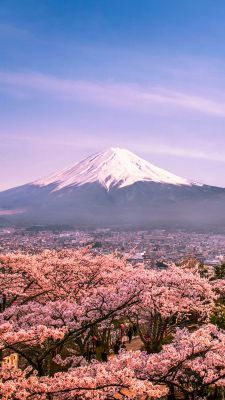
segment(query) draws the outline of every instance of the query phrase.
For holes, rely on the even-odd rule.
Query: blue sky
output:
[[[221,0],[69,0],[0,0],[0,190],[34,180],[55,170],[63,168],[88,155],[112,146],[128,148],[151,162],[185,177],[210,184],[225,186],[225,2]]]

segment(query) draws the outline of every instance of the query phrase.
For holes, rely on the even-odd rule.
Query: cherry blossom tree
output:
[[[204,398],[209,392],[210,388],[217,387],[225,388],[225,332],[217,329],[213,324],[208,324],[191,333],[186,329],[182,329],[178,330],[172,343],[164,346],[161,352],[157,354],[148,355],[143,353],[138,355],[142,359],[136,369],[136,376],[143,379],[147,379],[158,384],[164,384],[171,388],[172,399],[176,391],[183,393],[185,399],[192,399]],[[135,369],[135,362],[133,364]]]
[[[96,361],[85,365],[70,369],[69,371],[56,373],[53,377],[45,376],[41,377],[34,373],[30,373],[29,369],[23,370],[14,369],[5,364],[0,373],[0,394],[4,400],[23,400],[27,399],[42,400],[50,399],[59,400],[91,400],[116,399],[116,395],[123,394],[123,398],[139,400],[158,398],[162,398],[168,391],[166,387],[162,385],[154,385],[148,380],[139,379],[135,377],[134,370],[129,367],[129,359],[120,358],[113,359],[107,363],[101,363]]]
[[[36,369],[40,375],[44,374],[50,359],[54,357],[57,352],[71,345],[81,347],[83,342],[91,336],[93,328],[97,325],[101,328],[111,325],[113,319],[124,317],[129,308],[139,301],[140,289],[138,283],[138,276],[135,270],[113,256],[98,256],[94,257],[85,250],[77,251],[45,252],[41,254],[29,256],[20,254],[1,256],[0,261],[1,265],[0,286],[6,297],[5,311],[0,315],[1,329],[1,347],[18,353],[24,362]]]
[[[19,253],[0,256],[0,288],[3,301],[0,316],[0,348],[4,356],[13,353],[18,353],[20,362],[18,369],[3,364],[0,373],[0,395],[5,400],[59,400],[86,399],[107,400],[113,399],[121,392],[126,399],[144,399],[161,398],[169,389],[180,388],[188,400],[199,396],[198,386],[203,390],[211,384],[223,387],[224,383],[224,332],[219,330],[213,325],[198,327],[208,321],[218,295],[215,285],[206,278],[202,278],[197,271],[191,268],[170,266],[164,271],[146,270],[140,267],[135,268],[113,255],[103,256],[91,254],[88,249],[79,250],[47,251],[40,254],[26,255]],[[100,362],[96,360],[89,362],[83,357],[87,344],[96,333],[102,339],[114,324],[123,321],[132,321],[138,324],[140,335],[147,352],[126,352],[110,358],[108,362]],[[171,343],[161,347],[170,334]],[[192,328],[191,333],[182,327]]]
[[[146,271],[143,273],[144,289],[141,294],[141,300],[135,308],[133,321],[138,325],[141,339],[143,342],[146,350],[150,353],[159,351],[165,340],[171,340],[176,327],[181,327],[200,324],[207,321],[212,310],[216,296],[214,291],[207,279],[201,278],[198,272],[187,269],[182,269],[173,265],[162,271]]]
[[[135,377],[132,371],[127,369],[119,372],[118,367],[111,362],[105,366],[100,363],[80,365],[85,362],[83,358],[78,358],[83,343],[91,336],[94,328],[103,329],[110,327],[113,320],[125,318],[130,309],[139,302],[141,292],[139,274],[134,268],[113,256],[94,256],[85,250],[74,251],[46,252],[36,255],[13,254],[0,257],[0,286],[5,298],[4,309],[0,315],[0,349],[4,351],[4,355],[16,353],[20,356],[20,370],[14,370],[3,365],[1,371],[1,384],[2,397],[6,399],[18,399],[33,398],[37,399],[62,398],[92,398],[94,390],[96,399],[107,399],[122,388],[130,388],[134,383]],[[145,391],[159,397],[160,390],[154,388],[147,380],[146,384],[139,382],[136,389],[137,394]]]

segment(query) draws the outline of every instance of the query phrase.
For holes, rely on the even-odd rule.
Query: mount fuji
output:
[[[28,184],[0,192],[0,215],[4,221],[20,224],[69,225],[80,227],[112,226],[123,227],[175,226],[180,227],[225,226],[224,208],[225,204],[225,189],[202,184],[185,179],[153,165],[125,149],[117,148],[110,148],[103,152],[91,156],[71,167],[55,173],[45,178],[34,181]]]
[[[155,166],[137,156],[133,153],[125,149],[117,148],[110,148],[104,152],[91,156],[84,160],[76,164],[71,168],[66,169],[58,173],[53,174],[45,179],[38,180],[32,183],[35,185],[42,186],[47,186],[51,184],[55,184],[55,190],[59,190],[71,186],[80,186],[85,184],[98,182],[101,185],[108,191],[114,187],[120,188],[134,184],[136,182],[154,182],[181,185],[191,185],[192,183],[185,179],[181,178]]]

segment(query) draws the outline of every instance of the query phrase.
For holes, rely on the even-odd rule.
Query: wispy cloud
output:
[[[44,146],[49,145],[54,148],[71,147],[76,147],[76,150],[82,154],[84,151],[85,155],[89,151],[91,153],[98,152],[113,145],[128,148],[140,154],[144,154],[150,160],[150,155],[163,155],[182,158],[186,158],[202,160],[225,163],[225,155],[220,152],[214,151],[209,147],[204,149],[200,144],[198,148],[193,148],[185,146],[173,145],[157,140],[157,133],[155,137],[151,136],[150,140],[146,139],[144,143],[138,143],[132,136],[129,141],[129,147],[126,139],[121,140],[116,137],[116,141],[108,138],[104,138],[103,132],[99,132],[99,138],[97,137],[92,142],[90,135],[83,132],[75,132],[73,136],[64,137],[60,136],[49,137],[19,134],[14,135],[12,134],[8,135],[0,134],[1,139],[4,143],[8,142],[10,146],[14,143],[27,143]],[[112,139],[113,134],[109,135]],[[80,140],[76,140],[78,136]],[[142,136],[141,131],[139,136]]]
[[[13,40],[13,42],[18,41],[33,42],[36,44],[45,44],[48,42],[42,38],[37,36],[30,30],[26,29],[23,27],[9,23],[7,23],[0,21],[0,39],[8,40],[9,39]]]
[[[155,144],[150,146],[149,154],[166,155],[178,157],[192,158],[193,159],[212,161],[225,163],[225,155],[214,151],[210,151],[210,149],[206,150],[195,149],[184,147],[172,146],[159,144]],[[146,152],[146,148],[147,146],[143,147],[140,147],[140,151]]]
[[[0,138],[6,142],[6,141],[10,143],[10,146],[12,142],[16,143],[17,142],[29,142],[37,144],[41,144],[45,145],[47,144],[51,145],[68,146],[73,146],[77,144],[77,139],[75,138],[68,139],[64,138],[54,137],[47,137],[31,135],[17,134],[8,134],[10,135],[2,134],[0,132]],[[82,133],[79,134],[82,135]]]
[[[26,30],[20,27],[7,23],[0,22],[0,36],[14,37],[19,38],[17,37],[24,38],[31,35],[30,34],[27,30]]]
[[[0,208],[0,216],[11,215],[19,214],[24,212],[26,210],[22,209],[18,209],[6,210],[1,210]]]
[[[196,94],[191,94],[171,89],[161,87],[153,86],[144,87],[136,84],[128,83],[120,83],[96,82],[64,79],[47,75],[35,73],[21,74],[23,73],[0,72],[0,88],[19,88],[23,91],[28,91],[31,96],[34,92],[52,96],[60,100],[75,101],[122,109],[130,109],[143,112],[148,112],[151,110],[162,110],[169,111],[175,109],[176,111],[180,109],[194,112],[203,113],[212,116],[225,118],[225,99],[206,97]]]

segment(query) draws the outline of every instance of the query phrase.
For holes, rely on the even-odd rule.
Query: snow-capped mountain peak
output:
[[[44,179],[41,179],[33,182],[34,185],[45,186],[52,184],[56,185],[54,190],[58,190],[72,186],[80,186],[89,183],[98,182],[108,190],[115,186],[119,188],[131,185],[138,181],[147,182],[155,182],[176,185],[193,185],[194,183],[153,165],[126,149],[112,147],[103,152],[91,156],[78,163],[71,167],[57,173],[55,173]]]

